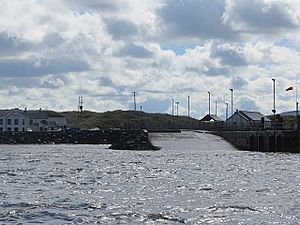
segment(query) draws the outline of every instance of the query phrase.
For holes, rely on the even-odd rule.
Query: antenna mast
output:
[[[82,116],[83,112],[83,98],[84,97],[80,96],[78,98],[78,117],[79,125],[80,127],[80,121],[82,120],[83,114]]]

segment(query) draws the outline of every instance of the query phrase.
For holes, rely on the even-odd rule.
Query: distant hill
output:
[[[296,111],[286,111],[288,112],[284,112],[280,113],[280,116],[296,116]],[[300,112],[299,110],[299,114],[300,116]]]
[[[81,129],[102,128],[119,128],[130,129],[134,128],[151,129],[173,129],[177,128],[190,129],[199,129],[199,120],[185,116],[172,116],[168,114],[154,113],[149,113],[138,111],[126,111],[118,110],[116,111],[110,111],[102,113],[97,112],[85,111],[82,114],[82,119],[79,115],[77,111],[65,112],[61,113],[67,118],[68,127],[80,127]]]

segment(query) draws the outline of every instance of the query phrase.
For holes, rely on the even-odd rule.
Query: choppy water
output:
[[[0,224],[161,224],[300,224],[300,154],[285,154],[246,152],[238,151],[218,137],[208,134],[185,132],[181,134],[155,134],[152,139],[155,144],[163,147],[161,151],[151,152],[115,151],[106,149],[107,146],[87,145],[22,145],[12,146],[4,145],[0,146]]]

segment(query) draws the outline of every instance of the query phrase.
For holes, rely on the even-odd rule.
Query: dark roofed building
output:
[[[216,115],[212,114],[207,114],[207,115],[203,117],[200,121],[200,129],[205,130],[215,130],[222,127],[224,122],[223,120]]]
[[[266,117],[266,116],[259,112],[253,111],[239,111],[237,110],[233,115],[226,120],[226,125],[233,128],[238,129],[266,128],[270,127],[271,125],[271,120]]]
[[[203,122],[223,122],[223,120],[216,115],[211,114],[209,115],[208,113],[207,115],[203,117],[200,121]]]

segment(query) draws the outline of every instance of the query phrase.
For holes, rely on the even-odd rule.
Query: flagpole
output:
[[[299,124],[298,117],[298,100],[297,85],[297,79],[296,82],[295,93],[296,91],[295,96],[296,94],[295,98],[296,96],[296,129],[298,129],[298,122]]]

